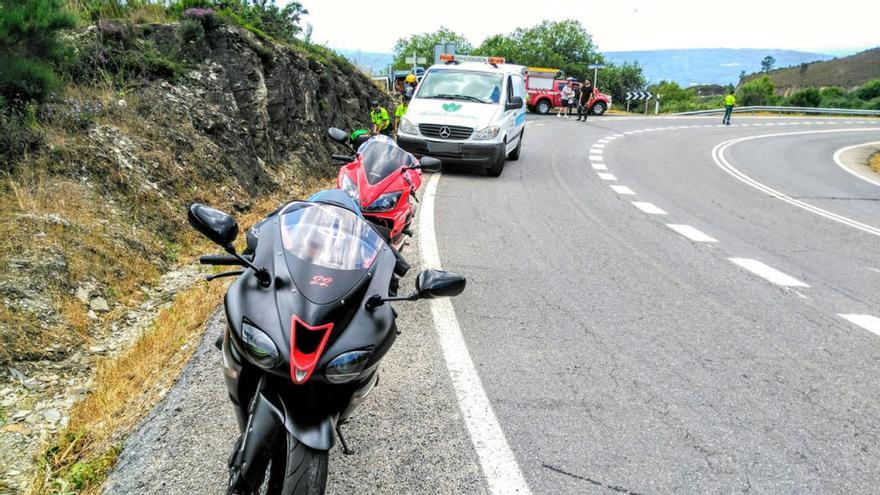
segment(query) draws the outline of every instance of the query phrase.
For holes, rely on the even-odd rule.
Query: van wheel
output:
[[[595,115],[603,115],[607,109],[607,107],[605,103],[601,101],[596,103],[595,103],[591,109],[591,113]]]
[[[551,106],[548,100],[544,99],[540,101],[539,101],[536,107],[537,112],[542,115],[545,115],[549,113],[551,109]]]
[[[524,136],[524,129],[520,135],[518,144],[514,150],[509,154],[508,159],[512,161],[517,161],[520,157],[520,153],[523,140]]]
[[[496,177],[500,176],[504,168],[507,156],[507,152],[502,152],[499,157],[497,161],[490,167],[486,171],[487,175],[491,177]],[[504,143],[506,149],[506,139]]]

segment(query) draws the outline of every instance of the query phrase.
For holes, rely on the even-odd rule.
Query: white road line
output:
[[[467,348],[450,299],[441,298],[430,301],[434,324],[463,418],[476,452],[490,492],[495,495],[518,494],[527,495],[531,493],[506,439],[482,385]],[[434,205],[440,174],[434,174],[429,181],[425,190],[421,206],[419,231],[422,260],[425,267],[440,268],[441,264],[434,226]]]
[[[617,179],[613,174],[609,173],[605,173],[597,172],[597,176],[598,175],[600,179],[608,181],[616,181]]]
[[[603,160],[602,156],[600,155],[590,155],[589,158],[591,161],[602,162]]]
[[[592,168],[595,170],[608,170],[607,166],[605,164],[601,163],[592,163]]]
[[[624,137],[624,134],[616,134],[612,137],[619,138]]]
[[[611,187],[617,194],[626,195],[636,195],[634,194],[636,193],[626,186],[620,185],[612,185],[608,186]]]
[[[718,243],[717,239],[716,239],[689,225],[675,224],[667,224],[668,227],[679,234],[695,242],[699,242]]]
[[[860,327],[879,336],[880,336],[880,318],[871,315],[861,314],[839,314],[837,315]]]
[[[804,131],[761,135],[735,139],[721,143],[712,150],[713,159],[720,168],[738,180],[750,186],[785,202],[829,219],[876,236],[880,236],[880,228],[874,227],[835,213],[822,209],[800,200],[795,199],[781,192],[767,186],[749,177],[731,165],[724,155],[725,150],[731,146],[746,141],[773,137],[815,134],[850,132],[877,132],[879,129],[832,129],[834,130]]]
[[[729,260],[747,270],[777,285],[789,287],[808,287],[810,286],[757,260],[742,258],[729,258]]]
[[[633,201],[632,204],[637,208],[643,212],[648,214],[657,215],[667,215],[667,212],[661,209],[652,203],[648,202]]]
[[[880,269],[872,268],[870,268],[868,269],[877,273],[880,273]]]
[[[606,147],[605,146],[604,144],[599,144],[597,143],[592,146],[593,150],[594,149],[600,150]]]
[[[841,168],[852,175],[872,184],[880,186],[880,181],[864,176],[852,170],[844,164],[842,162],[841,157],[843,153],[852,149],[869,146],[880,145],[880,141],[873,142],[867,143],[846,147],[838,150],[834,153],[833,158],[834,162]]]

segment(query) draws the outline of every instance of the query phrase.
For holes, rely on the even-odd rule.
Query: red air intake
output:
[[[317,326],[311,326],[302,321],[297,315],[293,315],[291,323],[290,375],[295,384],[303,384],[309,379],[322,354],[333,327],[333,323]]]

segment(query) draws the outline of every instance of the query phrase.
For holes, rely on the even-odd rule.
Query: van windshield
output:
[[[496,104],[500,101],[503,75],[495,73],[467,71],[452,69],[435,69],[428,72],[419,87],[416,98],[428,98],[461,100],[489,104]]]

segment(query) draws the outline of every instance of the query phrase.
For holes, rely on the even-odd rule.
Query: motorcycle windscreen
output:
[[[280,217],[281,235],[287,267],[298,290],[313,304],[327,304],[339,300],[362,282],[385,242],[365,220],[349,210],[336,206],[314,203],[282,213]]]
[[[364,166],[366,177],[370,184],[376,184],[401,168],[415,163],[415,157],[396,145],[390,138],[380,135],[369,140],[358,148],[358,153]]]

